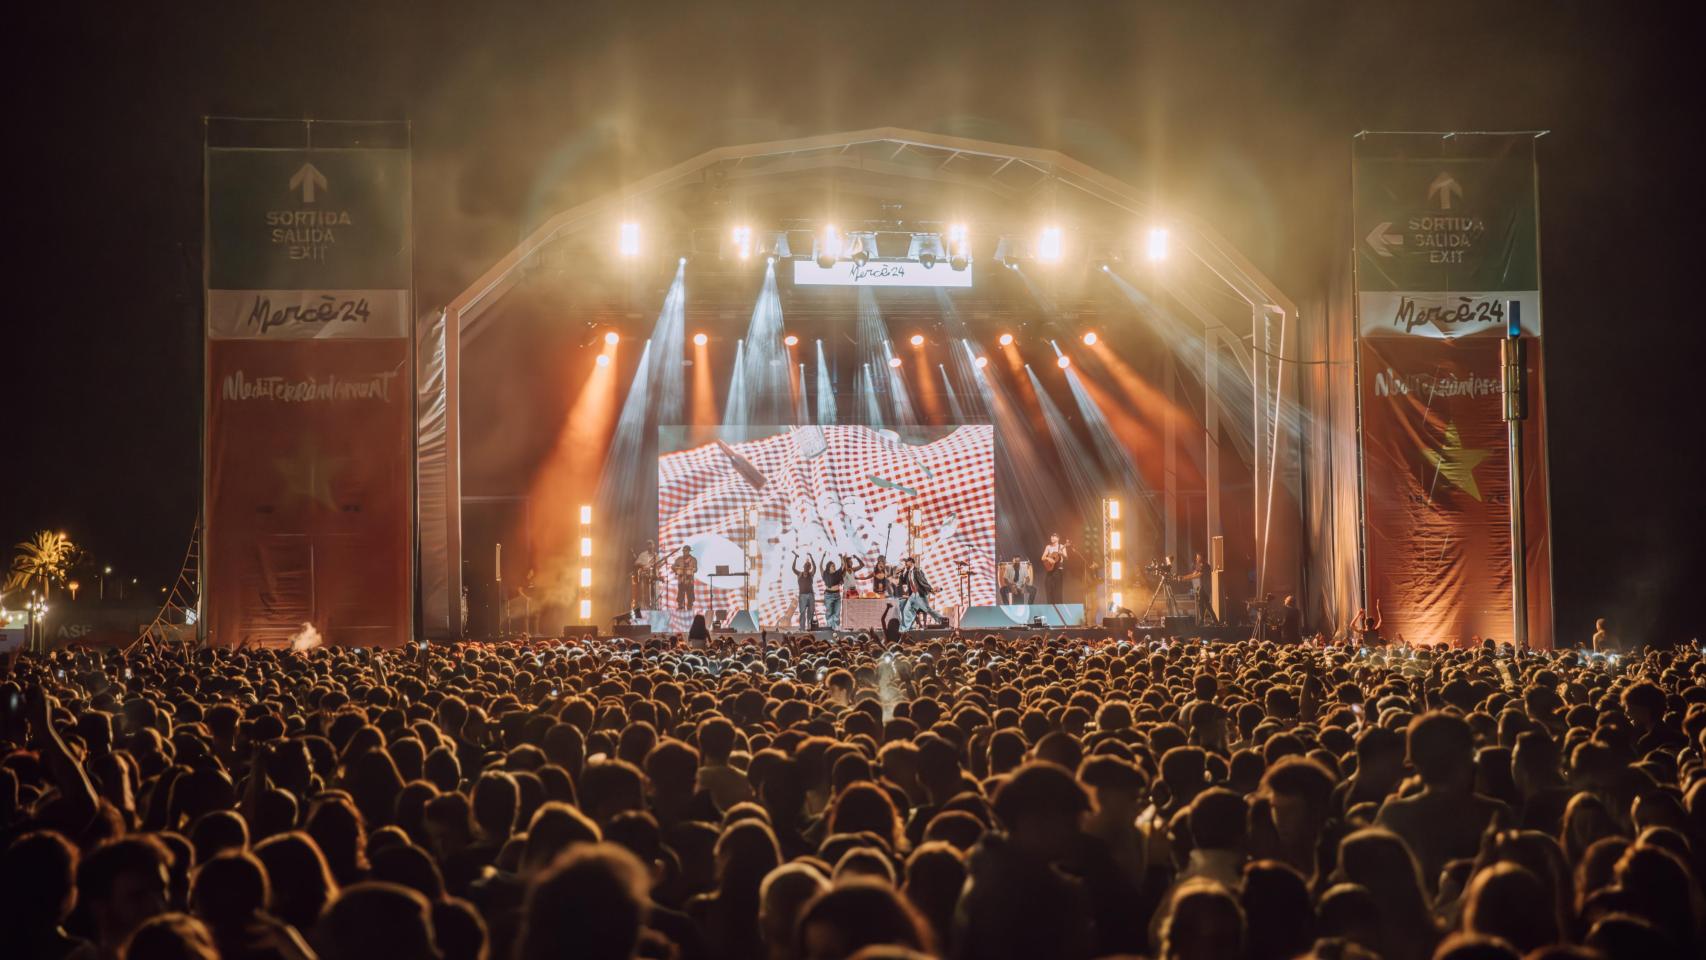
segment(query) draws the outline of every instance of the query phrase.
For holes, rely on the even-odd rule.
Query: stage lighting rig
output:
[[[1146,257],[1151,262],[1159,262],[1168,258],[1170,247],[1170,238],[1169,231],[1163,227],[1153,227],[1148,232],[1145,247]]]
[[[1071,361],[1069,356],[1063,354],[1057,358],[1057,366],[1063,370],[1069,368],[1071,365]]]
[[[841,235],[834,224],[829,224],[824,227],[817,239],[817,243],[815,260],[819,267],[825,269],[833,268],[835,264],[839,259],[842,245]]]
[[[737,257],[742,260],[748,259],[752,252],[752,232],[750,226],[738,225],[731,229],[731,239]]]
[[[863,267],[869,260],[873,251],[874,243],[870,234],[863,234],[854,238],[852,251],[849,258],[856,266]]]
[[[1004,347],[1012,345],[1014,341],[1014,336],[1010,333],[1003,333],[998,340],[999,344]]]
[[[925,341],[925,337],[921,334],[915,334],[911,336],[910,341],[911,345],[915,347],[920,347],[924,345]]]
[[[930,269],[943,258],[944,251],[942,235],[931,233],[913,233],[908,258],[918,262],[926,269]]]
[[[798,336],[790,334],[783,339],[786,346],[792,347],[798,345]]]
[[[953,224],[948,227],[947,236],[947,249],[951,269],[958,271],[963,271],[970,265],[971,259],[967,228],[965,224]]]
[[[641,234],[640,225],[633,221],[625,221],[620,226],[618,240],[618,253],[624,258],[631,259],[639,256],[641,244]]]
[[[696,346],[705,346],[708,342],[708,337],[705,333],[701,332],[694,335],[693,341]]]
[[[1081,338],[1085,346],[1094,346],[1099,340],[1098,334],[1094,331],[1087,331]]]
[[[1064,252],[1064,242],[1062,229],[1058,226],[1050,225],[1042,228],[1038,235],[1036,246],[1036,256],[1041,263],[1052,264],[1058,263],[1062,260]]]

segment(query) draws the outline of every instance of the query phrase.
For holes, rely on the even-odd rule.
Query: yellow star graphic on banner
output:
[[[1480,501],[1482,496],[1473,472],[1476,467],[1491,455],[1491,451],[1484,449],[1467,449],[1462,446],[1458,428],[1455,422],[1448,422],[1443,443],[1437,450],[1424,447],[1422,451],[1424,458],[1435,468],[1436,477],[1443,476],[1447,481]]]
[[[338,509],[332,486],[332,479],[349,460],[344,457],[330,457],[309,437],[305,437],[296,455],[275,460],[275,466],[285,480],[284,499],[289,504],[304,498],[334,511]]]

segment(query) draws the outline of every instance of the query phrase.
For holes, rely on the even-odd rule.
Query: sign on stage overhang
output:
[[[1438,338],[1505,334],[1508,301],[1518,300],[1524,333],[1538,336],[1541,329],[1537,230],[1532,151],[1514,151],[1496,155],[1371,155],[1360,145],[1355,174],[1355,226],[1359,312],[1365,336],[1405,335]]]
[[[216,149],[208,150],[208,335],[216,339],[379,339],[407,336],[411,279],[408,210],[408,152],[394,149],[292,150]]]
[[[927,268],[922,263],[911,261],[871,261],[861,264],[850,261],[840,261],[829,267],[824,267],[811,260],[794,260],[794,284],[799,285],[969,288],[973,285],[973,265],[968,265],[962,270],[954,270],[944,262]]]
[[[310,141],[330,138],[305,124],[301,148],[208,146],[205,157],[205,385],[202,620],[212,645],[283,644],[313,633],[330,643],[363,646],[400,645],[412,635],[413,449],[412,277],[410,156],[408,148],[309,148]]]

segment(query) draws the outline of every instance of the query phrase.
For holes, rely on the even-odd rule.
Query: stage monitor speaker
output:
[[[756,633],[760,631],[753,615],[750,610],[739,610],[730,617],[723,629],[729,632],[740,633]]]
[[[1084,604],[1019,604],[996,606],[972,606],[961,616],[960,629],[1008,629],[1016,627],[1028,627],[1034,619],[1040,617],[1046,627],[1054,628],[1083,625],[1085,621]]]

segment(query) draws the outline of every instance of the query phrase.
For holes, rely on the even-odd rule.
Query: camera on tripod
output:
[[[1173,577],[1173,563],[1171,557],[1162,557],[1150,561],[1142,568],[1152,578],[1165,580]]]

